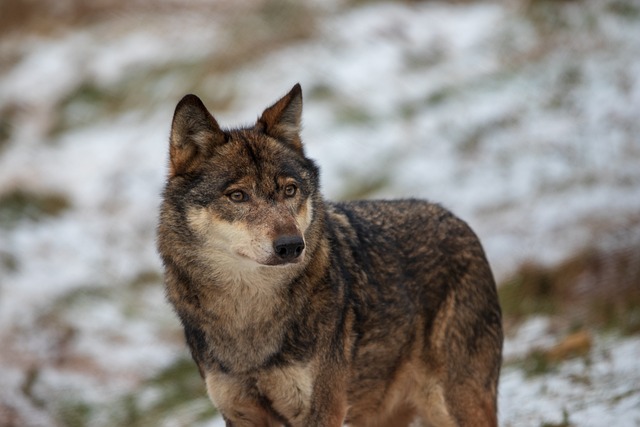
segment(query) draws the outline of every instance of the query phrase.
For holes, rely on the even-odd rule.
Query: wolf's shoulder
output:
[[[414,240],[424,240],[439,239],[453,235],[475,237],[473,232],[466,223],[440,204],[420,199],[401,199],[397,200],[366,200],[329,203],[329,221],[346,225],[354,231],[358,236],[372,236],[398,238],[405,239],[410,237]]]
[[[417,199],[399,199],[395,200],[363,200],[329,203],[332,210],[349,218],[350,222],[355,224],[360,223],[383,227],[410,223],[431,224],[435,224],[457,219],[450,211],[441,205],[427,200]]]
[[[414,215],[435,215],[448,213],[449,211],[441,205],[424,199],[410,198],[405,199],[383,199],[361,200],[333,202],[329,204],[340,210],[353,212],[360,215],[374,215],[378,214],[383,215],[403,213]]]

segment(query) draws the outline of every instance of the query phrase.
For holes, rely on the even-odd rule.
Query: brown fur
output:
[[[466,224],[436,204],[415,200],[326,203],[318,191],[318,168],[305,155],[299,132],[302,103],[301,87],[297,84],[288,94],[266,110],[253,127],[223,131],[198,98],[189,94],[176,107],[171,131],[169,172],[158,228],[158,248],[164,262],[167,294],[184,326],[186,339],[212,400],[230,426],[265,426],[336,427],[344,425],[377,427],[407,426],[418,419],[425,426],[497,426],[496,399],[502,344],[501,316],[493,277],[479,241]]]

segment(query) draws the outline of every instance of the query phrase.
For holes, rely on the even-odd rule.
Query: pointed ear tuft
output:
[[[223,144],[225,140],[224,132],[220,128],[217,122],[208,111],[202,102],[197,96],[190,94],[182,98],[176,107],[173,118],[170,137],[170,177],[190,172],[197,168],[201,162],[212,154],[216,146]]]
[[[300,84],[296,84],[287,95],[283,97],[270,107],[265,109],[258,121],[257,126],[262,128],[266,134],[281,141],[300,153],[303,152],[302,142],[300,137],[302,106],[302,90]]]

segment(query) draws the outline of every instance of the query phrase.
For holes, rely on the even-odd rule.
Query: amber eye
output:
[[[296,195],[297,191],[297,187],[293,184],[288,184],[284,189],[284,193],[286,197],[293,197]]]
[[[228,194],[229,199],[232,201],[237,203],[246,201],[248,198],[246,194],[243,191],[237,190]]]

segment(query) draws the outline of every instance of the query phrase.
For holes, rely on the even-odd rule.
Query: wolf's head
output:
[[[199,98],[194,95],[186,95],[177,105],[173,119],[170,138],[170,164],[160,222],[159,244],[161,252],[171,246],[186,259],[204,258],[221,272],[267,266],[290,266],[303,262],[308,251],[312,225],[320,198],[318,191],[318,170],[314,163],[304,155],[300,134],[302,95],[300,85],[295,85],[290,92],[264,111],[254,126],[223,131]]]

